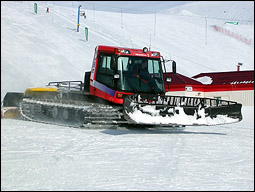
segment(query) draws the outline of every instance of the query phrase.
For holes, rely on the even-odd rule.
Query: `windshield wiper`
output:
[[[140,68],[138,68],[138,73],[139,85],[140,89],[141,87],[141,79],[140,72]]]
[[[135,86],[134,87],[134,83],[129,79],[131,78],[126,78],[128,81],[131,88],[134,92],[135,93],[139,93]]]
[[[152,92],[157,94],[158,93],[162,93],[163,91],[158,87],[155,79],[150,76],[144,76],[144,78],[139,75],[139,83],[141,83],[141,79],[145,80],[150,87]],[[141,89],[141,84],[140,87]]]

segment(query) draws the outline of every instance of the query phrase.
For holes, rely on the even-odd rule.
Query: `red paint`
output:
[[[199,92],[208,92],[239,91],[254,90],[254,71],[250,70],[252,71],[236,71],[228,72],[206,73],[202,73],[192,77],[192,79],[182,75],[178,74],[173,75],[172,73],[168,73],[164,74],[164,79],[166,79],[166,77],[170,77],[173,80],[169,83],[165,82],[165,88],[166,92],[169,91],[186,91],[184,87],[188,86],[192,87],[192,91]],[[207,85],[199,82],[195,80],[197,78],[204,77],[208,76],[212,79],[212,83]]]
[[[192,77],[194,79],[196,79],[202,77],[209,77],[213,80],[212,81],[211,85],[229,85],[240,84],[245,86],[245,84],[253,84],[254,86],[254,70],[249,70],[245,71],[237,71],[221,72],[203,73],[201,73]]]

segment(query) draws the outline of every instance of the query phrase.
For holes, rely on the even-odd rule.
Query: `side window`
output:
[[[98,68],[97,72],[98,71],[96,78],[97,81],[109,87],[114,87],[114,83],[113,78],[114,70],[112,68],[112,56],[110,55],[100,55]]]
[[[111,56],[107,56],[101,55],[100,57],[99,72],[100,73],[104,74],[113,75],[114,72],[113,71],[111,68],[111,63],[112,61]]]

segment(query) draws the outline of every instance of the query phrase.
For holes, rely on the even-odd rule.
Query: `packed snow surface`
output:
[[[64,127],[11,119],[1,119],[1,190],[31,191],[52,190],[102,190],[106,191],[123,190],[145,190],[149,191],[160,190],[201,191],[205,190],[236,191],[254,191],[254,107],[244,107],[242,111],[244,118],[241,122],[227,125],[187,127],[183,128],[161,128],[163,127],[132,129],[116,127],[92,129]]]

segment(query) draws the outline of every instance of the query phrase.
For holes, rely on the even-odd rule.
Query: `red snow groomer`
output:
[[[22,99],[18,104],[22,117],[28,120],[47,123],[54,123],[70,126],[79,126],[124,125],[169,126],[204,125],[213,125],[238,122],[242,120],[241,108],[242,104],[232,101],[218,100],[210,98],[206,98],[165,95],[165,91],[164,82],[168,80],[163,78],[163,72],[166,72],[165,61],[160,52],[148,50],[146,47],[142,49],[135,49],[98,45],[95,50],[91,71],[85,73],[84,81],[68,81],[50,82],[46,87],[38,88],[31,88],[26,90]],[[176,63],[172,61],[174,74],[176,67]]]

